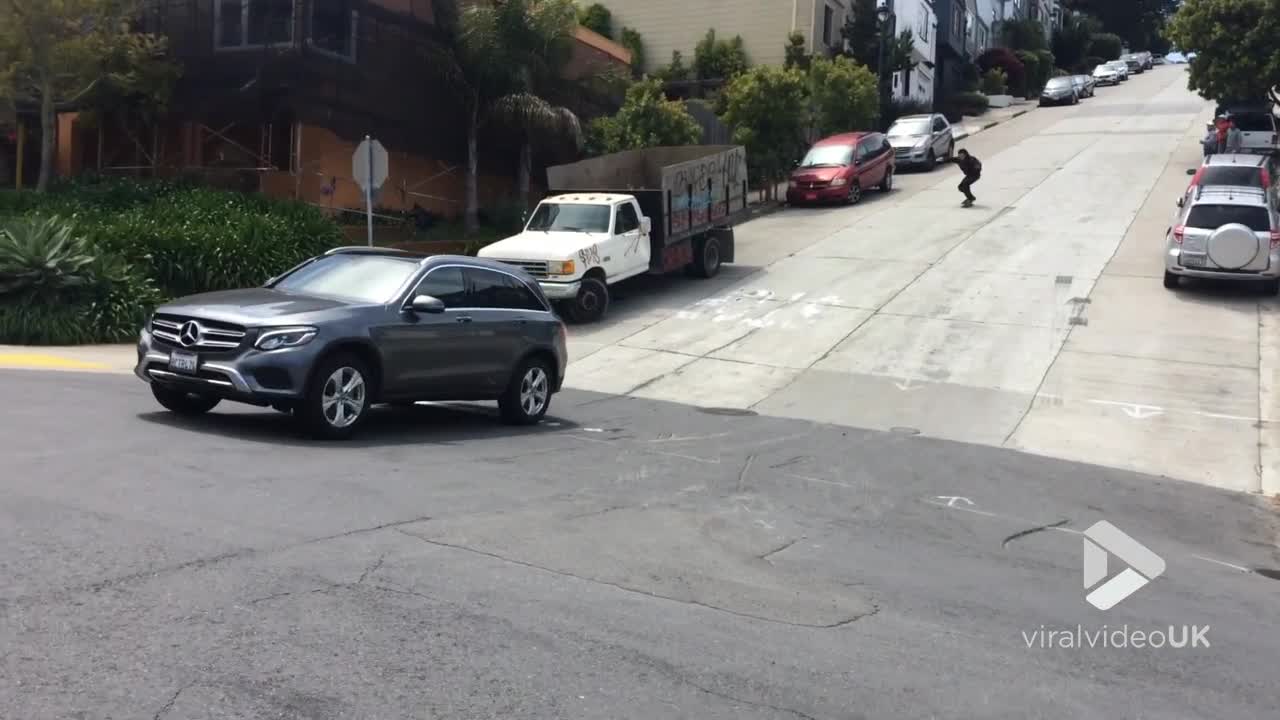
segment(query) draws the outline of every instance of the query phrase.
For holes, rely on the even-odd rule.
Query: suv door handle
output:
[[[459,316],[456,318],[456,322],[461,323],[472,323],[472,317],[468,316]]]

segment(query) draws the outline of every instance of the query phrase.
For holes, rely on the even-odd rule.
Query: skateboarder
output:
[[[965,195],[962,207],[972,207],[976,200],[970,189],[974,183],[981,179],[982,165],[980,161],[966,150],[960,149],[953,160],[960,168],[964,174],[964,178],[958,186],[959,191]]]

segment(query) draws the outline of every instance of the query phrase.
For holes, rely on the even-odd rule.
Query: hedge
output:
[[[984,75],[994,69],[1000,69],[1005,73],[1008,92],[1019,97],[1025,96],[1027,92],[1027,79],[1030,69],[1019,59],[1019,55],[1006,48],[992,48],[982,52],[977,61]]]
[[[344,242],[340,228],[317,209],[297,202],[274,200],[259,195],[209,189],[185,182],[89,178],[57,184],[43,195],[28,191],[0,191],[0,224],[17,219],[45,219],[57,217],[71,224],[94,256],[113,270],[87,291],[54,303],[25,297],[0,296],[0,343],[35,344],[39,343],[70,344],[118,341],[136,333],[141,318],[163,299],[208,291],[260,285],[275,273]]]

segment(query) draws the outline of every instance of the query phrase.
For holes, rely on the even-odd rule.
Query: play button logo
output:
[[[1084,531],[1083,550],[1083,584],[1088,593],[1085,598],[1089,603],[1102,610],[1108,610],[1140,589],[1165,571],[1166,565],[1163,559],[1107,521],[1099,521]],[[1114,555],[1128,566],[1108,579],[1109,555]]]

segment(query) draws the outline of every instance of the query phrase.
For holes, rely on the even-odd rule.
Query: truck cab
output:
[[[650,233],[652,228],[651,218],[643,215],[636,199],[628,194],[562,194],[539,202],[521,234],[481,248],[479,256],[519,267],[537,279],[547,298],[567,308],[574,320],[589,321],[603,315],[608,303],[607,284],[649,272],[651,259]]]

